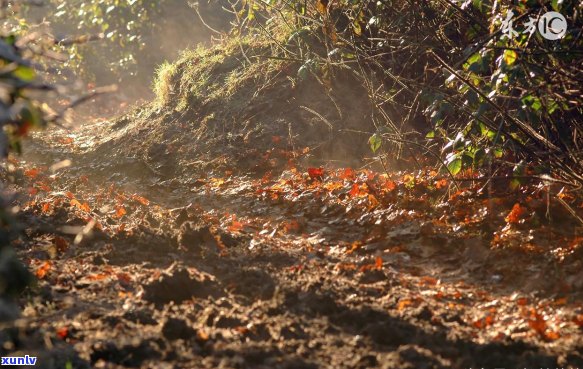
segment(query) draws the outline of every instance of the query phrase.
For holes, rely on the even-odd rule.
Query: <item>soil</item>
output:
[[[352,170],[368,147],[355,144],[354,136],[340,135],[319,146],[339,99],[322,94],[318,100],[305,92],[276,97],[280,105],[266,106],[268,98],[260,94],[250,108],[237,102],[224,108],[233,116],[248,110],[247,125],[212,130],[199,121],[219,105],[205,105],[194,115],[150,105],[119,119],[94,123],[70,132],[55,130],[28,142],[24,159],[11,161],[14,190],[29,194],[18,199],[19,221],[27,227],[13,245],[38,280],[21,299],[22,317],[0,330],[0,356],[38,356],[37,368],[583,368],[583,275],[581,271],[581,244],[576,221],[561,206],[545,203],[545,192],[526,186],[523,192],[483,194],[480,184],[469,183],[461,189],[427,169],[384,174],[366,169]],[[347,95],[342,107],[352,107],[355,115],[344,115],[342,127],[358,126],[358,114],[367,109]],[[74,165],[55,170],[54,163],[70,158]],[[544,222],[546,212],[552,212],[554,223]],[[285,110],[299,112],[285,121]]]

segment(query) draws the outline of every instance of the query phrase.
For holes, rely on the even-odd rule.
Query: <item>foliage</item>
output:
[[[62,66],[64,70],[73,70],[87,81],[95,81],[98,77],[100,85],[116,83],[136,85],[146,87],[156,66],[164,61],[167,56],[164,45],[172,45],[171,49],[179,49],[183,43],[198,39],[194,29],[196,23],[192,20],[196,15],[186,1],[176,0],[153,1],[149,0],[133,0],[125,1],[115,0],[65,1],[51,0],[42,14],[51,14],[47,19],[51,29],[56,34],[57,46],[65,48],[70,57]],[[192,37],[185,37],[179,40],[162,32],[165,26],[182,30],[182,35],[190,33]],[[33,19],[36,12],[32,8],[25,18]],[[87,39],[94,40],[93,42],[79,42]],[[135,91],[138,95],[144,91]]]
[[[21,152],[21,140],[31,129],[44,127],[46,123],[45,115],[39,103],[29,96],[31,90],[36,90],[49,88],[35,82],[35,74],[30,60],[23,57],[22,48],[18,46],[18,40],[13,34],[0,39],[0,133],[0,154],[4,158],[11,152]],[[2,196],[0,206],[0,297],[17,294],[24,288],[30,279],[29,274],[16,258],[13,251],[8,245],[17,228],[11,215],[6,197]]]
[[[402,1],[335,1],[319,0],[313,4],[301,2],[271,2],[270,6],[246,2],[251,33],[264,29],[258,18],[274,19],[283,17],[290,26],[289,43],[278,52],[285,58],[299,59],[298,76],[313,73],[324,81],[332,76],[350,73],[357,76],[367,89],[376,109],[374,118],[379,130],[368,139],[372,151],[383,156],[393,153],[401,156],[404,146],[431,152],[442,159],[438,162],[455,175],[467,169],[491,171],[501,165],[510,165],[510,171],[517,176],[540,173],[553,173],[574,184],[583,184],[580,135],[583,128],[582,100],[580,87],[583,40],[578,34],[583,24],[576,1],[524,1],[517,5],[486,0],[466,1],[458,4],[450,1],[408,2]],[[529,19],[536,23],[546,11],[559,11],[567,18],[568,30],[563,39],[552,41],[544,39],[538,31],[526,32]],[[511,38],[503,30],[502,23],[512,11],[514,24],[517,35]],[[523,160],[534,165],[530,167],[523,165]],[[381,146],[382,140],[393,144]]]

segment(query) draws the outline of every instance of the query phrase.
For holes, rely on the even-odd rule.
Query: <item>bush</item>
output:
[[[576,1],[524,1],[517,4],[485,0],[470,0],[460,3],[446,0],[411,2],[401,0],[377,1],[340,0],[336,1],[319,0],[315,3],[289,2],[246,2],[249,24],[254,24],[253,32],[261,31],[275,17],[284,17],[290,26],[290,42],[283,53],[286,58],[301,59],[299,74],[311,71],[324,79],[337,73],[352,73],[360,79],[375,107],[375,123],[378,129],[370,139],[371,148],[381,154],[401,155],[403,147],[422,148],[441,158],[440,163],[454,175],[466,170],[477,171],[494,167],[502,173],[513,173],[517,179],[527,174],[554,174],[575,185],[583,185],[583,159],[581,151],[581,133],[583,126],[581,79],[583,40],[579,33],[583,25],[581,10]],[[553,41],[543,38],[537,30],[526,32],[524,27],[530,18],[534,25],[548,11],[559,11],[567,18],[568,28],[564,37]],[[517,34],[510,38],[503,30],[503,23],[511,12]]]
[[[3,160],[11,152],[21,152],[21,139],[32,129],[46,127],[47,120],[39,102],[30,97],[31,92],[50,88],[35,81],[35,73],[31,66],[31,61],[22,55],[27,45],[19,45],[17,38],[13,35],[0,37],[0,109],[0,154]],[[24,266],[19,262],[10,246],[10,240],[17,231],[17,227],[12,216],[10,207],[5,195],[0,193],[0,321],[14,319],[17,311],[11,299],[20,293],[30,281],[30,275]]]

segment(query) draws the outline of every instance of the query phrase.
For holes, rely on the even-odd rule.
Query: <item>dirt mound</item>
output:
[[[345,165],[355,165],[370,151],[366,135],[358,136],[354,131],[373,131],[368,97],[355,78],[348,72],[331,74],[323,80],[310,72],[300,78],[298,74],[299,62],[270,59],[270,43],[250,38],[231,38],[210,48],[185,51],[177,62],[161,66],[154,88],[157,96],[155,101],[113,121],[94,126],[85,146],[90,158],[99,159],[102,166],[104,157],[126,166],[128,170],[167,177],[188,174],[210,168],[237,172],[266,171],[303,158],[316,164],[328,159],[343,160]]]
[[[153,302],[157,304],[164,304],[172,301],[178,303],[195,297],[204,298],[211,296],[217,297],[221,293],[217,289],[216,284],[201,274],[192,277],[187,269],[179,265],[173,264],[165,273],[162,277],[149,283],[144,286],[144,298],[146,301]]]

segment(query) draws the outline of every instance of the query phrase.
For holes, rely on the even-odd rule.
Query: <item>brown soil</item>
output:
[[[359,164],[368,148],[365,140],[341,129],[362,129],[368,109],[349,80],[337,81],[333,95],[312,79],[299,86],[285,86],[292,71],[283,66],[279,72],[265,76],[263,93],[255,94],[256,89],[239,88],[223,107],[220,100],[191,100],[193,108],[179,109],[174,102],[161,108],[153,104],[114,121],[88,125],[73,132],[54,131],[28,144],[26,160],[14,163],[17,189],[30,195],[19,199],[21,221],[28,228],[13,245],[39,280],[21,300],[23,317],[0,331],[0,355],[37,355],[40,368],[539,368],[583,368],[581,237],[577,238],[576,224],[562,208],[550,207],[556,224],[544,224],[544,193],[483,194],[470,184],[462,192],[425,171],[390,174],[389,178],[370,171],[334,170]],[[47,167],[69,157],[74,165],[53,174]],[[224,76],[237,70],[237,63],[228,60],[219,65]],[[520,205],[512,217],[507,216],[516,202]],[[331,133],[326,121],[334,121],[335,131]]]

